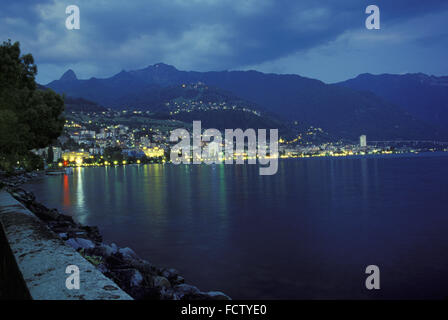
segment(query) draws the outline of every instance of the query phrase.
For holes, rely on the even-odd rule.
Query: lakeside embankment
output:
[[[113,243],[109,245],[104,243],[97,226],[85,226],[75,222],[72,217],[62,214],[56,209],[50,209],[38,202],[33,194],[23,189],[20,185],[44,173],[24,173],[19,175],[0,177],[0,186],[6,189],[11,195],[39,218],[47,227],[61,238],[68,245],[72,247],[107,277],[114,281],[118,286],[135,299],[176,300],[226,300],[231,298],[221,292],[216,291],[208,292],[202,292],[196,287],[185,283],[184,279],[177,270],[170,268],[158,267],[141,258],[129,247],[122,248]]]

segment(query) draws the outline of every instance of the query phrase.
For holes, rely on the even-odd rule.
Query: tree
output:
[[[0,168],[10,171],[15,167],[18,162],[33,164],[37,161],[26,161],[27,157],[35,158],[30,155],[30,150],[35,149],[45,148],[61,134],[65,120],[62,116],[64,102],[62,97],[49,89],[44,90],[38,89],[35,80],[37,69],[31,54],[21,55],[20,44],[16,41],[13,45],[10,40],[0,45]]]
[[[117,147],[107,147],[104,152],[104,157],[108,162],[118,161],[120,164],[124,159],[121,149]]]
[[[54,162],[54,154],[53,149],[50,145],[50,147],[48,147],[47,156],[47,163],[50,164]]]

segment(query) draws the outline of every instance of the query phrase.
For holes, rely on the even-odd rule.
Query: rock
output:
[[[104,244],[100,244],[100,245],[95,247],[95,254],[103,257],[106,258],[114,254],[118,252],[111,247],[111,246]]]
[[[113,243],[110,245],[111,247],[114,251],[114,253],[118,252],[118,248],[116,244],[114,243]]]
[[[52,210],[48,210],[47,213],[48,217],[54,220],[57,220],[58,219],[60,215],[57,209],[50,209]]]
[[[169,269],[162,269],[161,271],[161,275],[169,280],[174,279],[178,277],[180,273],[175,269],[171,268]]]
[[[168,289],[162,288],[160,291],[159,295],[161,300],[173,300],[174,298],[174,293],[172,289]]]
[[[81,249],[90,249],[95,247],[94,243],[91,241],[86,239],[80,238],[71,238],[66,241],[66,244],[70,245],[72,247],[76,250]]]
[[[49,221],[48,224],[49,227],[55,229],[60,228],[71,229],[73,226],[73,224],[67,221]]]
[[[86,255],[93,256],[98,256],[104,259],[102,260],[105,260],[109,255],[106,248],[102,245],[98,245],[93,248],[87,249],[84,251]]]
[[[181,299],[185,296],[197,294],[201,293],[200,292],[200,290],[196,287],[191,285],[185,284],[181,284],[174,287],[174,294],[180,299]]]
[[[124,257],[124,258],[131,259],[139,259],[139,258],[135,252],[131,249],[129,247],[125,247],[118,250]]]
[[[145,274],[148,274],[152,276],[155,275],[157,275],[156,268],[151,264],[148,261],[139,259],[126,259],[127,263],[132,267],[139,270],[141,272]]]
[[[98,270],[104,274],[108,272],[109,272],[109,270],[105,264],[104,263],[100,263],[97,267]]]
[[[28,203],[26,204],[27,208],[33,212],[35,214],[41,219],[48,222],[48,221],[57,220],[59,215],[58,211],[55,209],[50,210],[46,207],[39,203],[32,201],[34,202]]]
[[[68,239],[67,238],[67,233],[59,233],[59,237],[60,237],[64,240]]]
[[[58,220],[60,221],[64,221],[69,223],[74,224],[74,221],[72,217],[67,215],[61,214],[60,213],[59,218]]]
[[[113,270],[116,269],[126,269],[130,267],[130,264],[124,260],[122,254],[117,252],[112,254],[105,259],[107,265],[109,269]]]
[[[143,277],[141,273],[137,270],[134,269],[134,273],[131,277],[130,281],[130,285],[134,287],[141,285],[142,281],[143,281]]]
[[[103,245],[105,246],[109,249],[107,250],[111,250],[112,254],[116,253],[118,252],[118,248],[117,247],[113,242],[112,245],[108,246],[110,245]]]
[[[221,292],[217,291],[211,291],[204,294],[209,297],[211,298],[209,299],[216,300],[231,300],[231,298],[225,294]]]
[[[81,238],[77,238],[77,241],[81,247],[85,249],[92,248],[95,246],[93,242],[90,240]]]
[[[171,286],[171,285],[168,279],[164,277],[159,276],[155,276],[153,279],[153,285],[154,287],[162,289],[163,288],[170,288]]]
[[[80,225],[79,227],[82,231],[87,233],[87,237],[92,240],[98,243],[102,242],[102,236],[99,231],[99,228],[96,226],[82,226]]]
[[[218,291],[202,292],[196,287],[191,285],[185,284],[174,286],[173,291],[173,298],[180,300],[231,300],[231,298],[223,293]]]
[[[136,288],[140,286],[142,284],[143,280],[143,276],[138,270],[129,268],[127,269],[121,269],[111,270],[107,273],[111,275],[113,279],[119,286],[125,290],[131,290],[132,288]]]
[[[28,200],[26,194],[23,190],[15,190],[17,191],[13,191],[11,194],[13,197],[20,201],[20,200],[24,201]]]
[[[170,279],[171,283],[174,285],[182,284],[186,281],[185,280],[182,276],[177,276],[176,278],[172,279]]]
[[[87,233],[83,232],[80,232],[76,229],[68,228],[70,229],[66,230],[67,234],[68,234],[68,238],[81,238],[88,239]]]
[[[71,238],[65,241],[66,244],[72,247],[76,250],[80,248],[80,246],[76,240],[77,239]]]
[[[59,220],[56,222],[52,221],[48,222],[49,227],[55,232],[60,233],[67,233],[67,238],[82,238],[87,239],[94,242],[94,243],[99,244],[102,242],[102,237],[99,233],[98,229],[95,227],[85,227],[71,222],[66,220]]]

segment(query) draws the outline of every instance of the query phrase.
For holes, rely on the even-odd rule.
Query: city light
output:
[[[77,166],[81,166],[83,163],[83,159],[79,157],[75,160]]]

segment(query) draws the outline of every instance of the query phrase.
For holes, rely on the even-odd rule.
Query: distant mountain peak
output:
[[[63,81],[70,81],[77,80],[77,77],[75,73],[72,69],[68,69],[61,77],[60,80]]]
[[[362,73],[360,74],[355,78],[371,77],[374,76],[373,74],[369,73]]]
[[[148,66],[148,69],[152,69],[169,70],[177,70],[174,66],[170,65],[161,62],[153,65]]]

